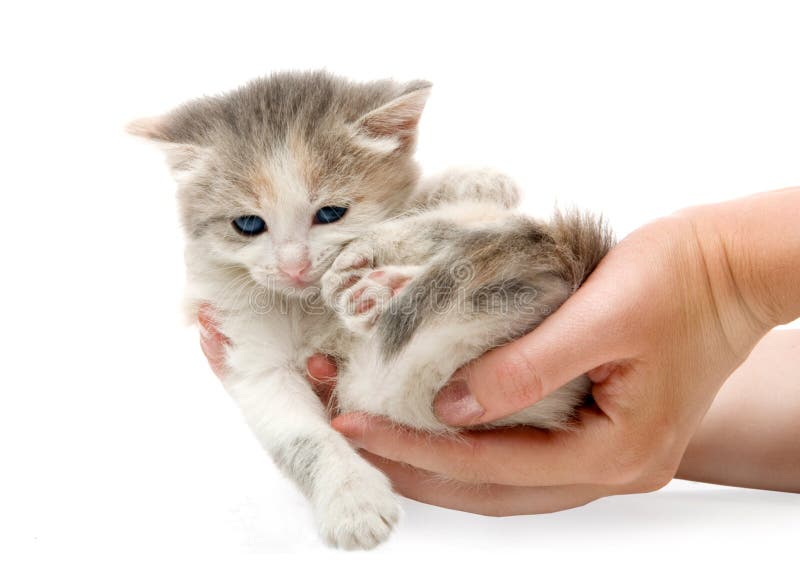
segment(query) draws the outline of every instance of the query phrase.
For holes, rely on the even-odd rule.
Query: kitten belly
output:
[[[229,366],[239,370],[253,370],[291,364],[292,368],[305,375],[307,358],[316,353],[339,357],[343,355],[349,343],[350,333],[340,331],[338,319],[332,312],[307,313],[301,305],[291,300],[284,300],[280,306],[262,314],[251,310],[229,310],[223,307],[221,313],[228,311],[219,325],[222,333],[231,340],[232,346],[228,352]]]
[[[365,388],[361,384],[356,391],[344,391],[339,394],[339,408],[341,412],[361,411],[386,417],[407,426],[436,433],[452,433],[461,430],[444,424],[436,419],[432,408],[433,396],[428,402],[408,400],[408,391],[383,391],[379,388],[373,388],[373,392],[362,392]],[[590,383],[586,377],[576,379],[548,396],[536,404],[512,415],[472,429],[486,429],[522,425],[545,429],[566,430],[574,419],[574,412],[584,401],[589,392]]]
[[[433,404],[435,396],[460,366],[483,353],[484,347],[463,343],[453,343],[452,338],[440,331],[423,333],[399,356],[389,363],[381,359],[373,344],[367,341],[352,348],[347,365],[340,369],[337,391],[339,409],[343,412],[360,411],[387,417],[401,424],[418,429],[439,433],[452,433],[460,430],[442,423],[434,415]],[[488,424],[483,428],[517,425],[526,425],[547,429],[565,429],[572,420],[576,408],[582,404],[589,392],[591,384],[587,377],[583,376],[572,381],[549,395],[536,404],[512,415]]]

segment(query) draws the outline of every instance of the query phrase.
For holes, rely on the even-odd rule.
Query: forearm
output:
[[[800,330],[777,330],[771,332],[758,343],[748,358],[727,380],[692,439],[685,453],[677,475],[680,478],[736,486],[800,492]]]
[[[729,376],[694,436],[684,456],[678,477],[724,484],[800,492],[800,334],[800,330],[771,331],[755,347],[739,368]],[[682,213],[692,220],[705,260],[710,284],[717,302],[717,314],[732,350],[746,356],[755,341],[776,325],[794,320],[800,311],[800,187],[754,195],[729,202],[692,208]]]

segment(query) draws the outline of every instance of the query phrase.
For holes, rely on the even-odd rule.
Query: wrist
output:
[[[747,270],[749,263],[745,260],[749,255],[730,245],[728,237],[735,232],[730,228],[731,220],[726,217],[721,217],[716,205],[702,205],[683,210],[675,215],[684,219],[691,230],[698,265],[708,291],[707,296],[714,309],[709,317],[715,321],[727,342],[728,348],[741,359],[748,355],[755,343],[773,327],[771,316],[758,301],[761,297],[755,290],[748,279],[752,273]]]
[[[800,224],[800,189],[768,192],[726,202],[688,208],[677,213],[691,222],[704,257],[710,283],[720,300],[726,300],[738,313],[738,318],[762,335],[777,325],[792,321],[800,315]]]

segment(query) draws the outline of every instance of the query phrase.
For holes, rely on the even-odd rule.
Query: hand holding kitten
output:
[[[415,433],[372,417],[352,413],[335,419],[334,426],[363,447],[369,460],[389,474],[397,491],[424,502],[479,513],[500,515],[547,512],[577,506],[603,496],[659,489],[674,476],[701,475],[719,483],[728,481],[720,473],[731,471],[732,463],[719,458],[710,474],[705,463],[682,459],[688,441],[706,442],[715,437],[694,432],[720,385],[746,356],[758,338],[775,323],[788,321],[800,311],[791,295],[793,280],[782,257],[798,252],[797,238],[779,234],[783,210],[798,197],[797,189],[752,197],[720,206],[695,208],[640,228],[611,252],[583,288],[535,332],[490,353],[466,367],[438,396],[435,408],[440,419],[458,426],[496,419],[523,407],[584,371],[590,371],[596,408],[583,412],[581,429],[570,433],[547,434],[528,427],[468,433],[459,441]],[[764,244],[757,268],[743,243],[733,246],[734,259],[723,258],[720,245],[736,239],[727,229],[752,208],[774,215],[769,229],[756,220],[749,232],[754,244]],[[767,468],[744,471],[752,481],[737,484],[786,489],[793,476]],[[307,364],[314,387],[328,395],[336,367],[319,355]],[[739,390],[736,415],[720,419],[726,424],[746,422],[741,406],[758,408],[758,390]],[[790,244],[770,249],[769,236],[790,237]],[[754,447],[760,459],[771,445],[754,438]],[[210,358],[221,348],[213,334],[203,342],[211,347]],[[432,473],[448,475],[452,480],[431,479]],[[780,273],[764,282],[775,267]],[[781,449],[780,458],[792,457]]]
[[[790,321],[800,314],[796,258],[800,248],[800,237],[785,213],[798,212],[800,189],[758,195],[726,204],[691,209],[654,222],[632,233],[609,253],[582,288],[531,334],[490,352],[463,369],[436,398],[437,417],[448,424],[464,426],[485,423],[527,407],[583,372],[589,372],[595,405],[582,411],[578,430],[550,433],[527,427],[464,433],[461,439],[438,438],[397,427],[379,418],[350,413],[333,420],[334,427],[369,453],[372,461],[388,474],[401,494],[424,502],[472,512],[499,515],[545,512],[575,507],[603,496],[651,491],[662,487],[674,477],[688,444],[724,380],[742,363],[758,340],[775,325]],[[448,476],[451,481],[431,478],[432,474]]]

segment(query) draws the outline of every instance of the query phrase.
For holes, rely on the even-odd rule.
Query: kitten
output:
[[[214,306],[221,331],[231,340],[224,383],[264,448],[310,499],[323,538],[343,548],[369,548],[386,539],[399,516],[399,504],[386,477],[360,457],[344,438],[329,426],[327,413],[305,379],[305,361],[319,351],[339,359],[337,398],[340,410],[366,410],[424,430],[452,432],[432,415],[432,398],[457,368],[490,348],[528,332],[570,295],[610,247],[611,237],[602,224],[584,214],[557,215],[549,224],[513,212],[519,194],[510,179],[490,171],[454,171],[421,182],[413,157],[419,120],[431,87],[426,81],[353,83],[323,72],[276,74],[224,95],[194,100],[161,117],[135,121],[128,130],[162,145],[176,180],[183,226],[186,232],[187,296],[193,314],[202,302]],[[588,381],[579,378],[530,408],[496,424],[530,424],[545,428],[563,428],[588,391]]]

